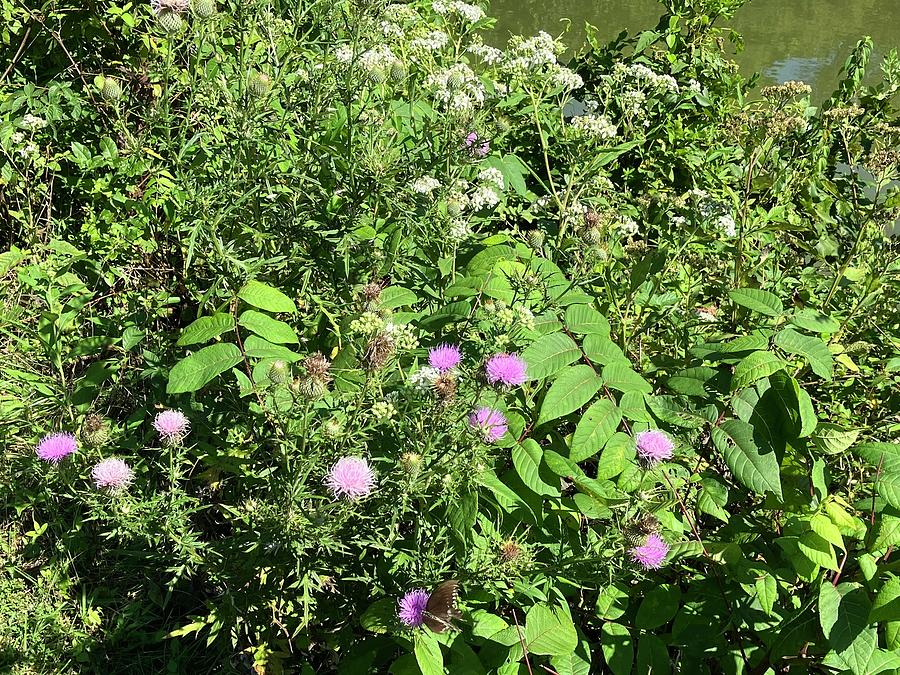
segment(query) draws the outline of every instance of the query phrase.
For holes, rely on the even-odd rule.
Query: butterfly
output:
[[[459,584],[457,580],[444,581],[434,588],[428,599],[423,616],[425,625],[433,632],[440,633],[456,627],[452,624],[452,619],[461,617],[461,613],[457,607]]]

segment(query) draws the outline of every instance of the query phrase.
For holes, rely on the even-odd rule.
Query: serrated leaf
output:
[[[176,363],[169,373],[169,379],[166,392],[171,394],[197,391],[220,374],[231,368],[242,360],[242,354],[236,345],[229,343],[222,343],[202,348]]]
[[[769,376],[787,367],[789,364],[769,351],[758,351],[752,353],[740,361],[735,368],[731,384],[732,391],[745,387],[759,380]]]
[[[817,337],[804,335],[790,328],[786,328],[775,335],[775,344],[786,352],[804,357],[809,363],[814,373],[829,381],[833,379],[833,360],[832,355],[824,341]]]
[[[581,352],[577,344],[564,333],[551,333],[538,339],[522,352],[521,357],[527,364],[527,374],[530,379],[535,380],[552,376],[568,365],[572,364],[581,357]]]
[[[802,554],[812,562],[823,567],[836,571],[838,570],[837,560],[831,544],[824,538],[812,531],[807,531],[799,537],[797,544]]]
[[[641,393],[648,394],[652,392],[652,387],[641,375],[636,372],[627,364],[620,362],[616,362],[605,365],[602,370],[602,376],[605,384],[610,388],[624,393],[632,391],[637,391]]]
[[[611,436],[615,433],[623,414],[614,403],[607,399],[600,399],[591,405],[584,414],[578,424],[572,437],[569,458],[575,462],[580,462],[593,456],[602,449]]]
[[[814,532],[833,545],[838,547],[844,549],[843,539],[840,531],[828,516],[821,514],[815,514],[810,519],[809,523],[812,530]]]
[[[199,318],[183,329],[176,344],[179,346],[186,346],[206,342],[211,339],[218,336],[234,327],[234,318],[229,314],[221,313],[217,313],[212,315]]]
[[[286,323],[254,310],[247,310],[239,316],[238,324],[255,333],[269,342],[277,344],[298,344],[299,340],[293,328]]]
[[[900,577],[890,575],[884,583],[873,603],[869,617],[869,623],[877,623],[900,620]]]
[[[253,306],[270,312],[295,313],[296,307],[293,301],[281,291],[259,281],[251,280],[238,292],[238,297]]]
[[[607,319],[599,312],[591,307],[586,305],[576,304],[568,307],[565,313],[565,324],[572,332],[580,335],[595,334],[606,336],[610,335],[610,325]]]
[[[773,616],[773,608],[778,596],[777,591],[777,581],[771,574],[765,573],[756,580],[755,585],[756,593],[764,612],[769,616]]]
[[[559,418],[576,410],[585,404],[595,395],[602,385],[602,380],[589,365],[579,365],[566,368],[554,381],[542,402],[537,425]]]
[[[729,292],[729,297],[736,303],[753,311],[772,317],[777,317],[781,315],[784,310],[782,302],[777,296],[770,292],[751,288],[734,289]]]
[[[872,551],[884,551],[890,546],[900,546],[900,514],[886,508],[882,513],[875,540]]]
[[[826,580],[820,588],[819,601],[820,621],[823,631],[832,649],[853,673],[860,675],[866,674],[866,667],[877,646],[877,634],[874,628],[868,628],[868,619],[871,606],[865,591],[858,583],[843,583],[835,587]]]
[[[542,603],[537,603],[531,607],[526,616],[524,634],[527,651],[534,654],[554,656],[567,654],[574,650],[579,642],[575,627],[570,617],[562,609]]]
[[[732,419],[724,421],[719,427],[713,427],[712,434],[715,445],[723,454],[725,460],[735,477],[750,489],[759,494],[769,491],[781,499],[782,495],[779,463],[773,450],[762,454],[753,437],[753,426],[741,420]]]

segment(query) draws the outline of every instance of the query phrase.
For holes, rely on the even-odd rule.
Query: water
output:
[[[779,83],[789,80],[802,80],[813,86],[816,98],[825,99],[838,82],[838,73],[853,46],[863,35],[870,35],[875,41],[874,61],[892,48],[900,48],[900,0],[752,0],[736,14],[732,26],[744,36],[746,49],[736,56],[745,77],[756,71],[762,75],[761,84]],[[631,33],[655,27],[663,9],[655,0],[492,0],[489,13],[498,18],[497,35],[501,42],[511,33],[528,35],[543,30],[555,35],[565,30],[564,18],[571,19],[571,28],[563,40],[571,47],[578,47],[584,40],[584,22],[597,26],[603,39],[610,39],[626,28]]]

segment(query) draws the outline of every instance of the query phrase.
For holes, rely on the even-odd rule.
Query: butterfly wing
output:
[[[427,602],[423,618],[426,626],[435,633],[441,633],[453,627],[451,622],[452,618],[459,618],[461,614],[456,605],[459,591],[459,581],[451,580],[439,584],[432,592]]]

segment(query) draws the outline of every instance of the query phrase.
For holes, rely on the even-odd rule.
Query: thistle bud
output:
[[[414,478],[420,473],[422,466],[422,456],[414,452],[405,452],[400,458],[400,463],[403,469],[409,476]]]
[[[183,19],[178,13],[169,9],[162,9],[157,15],[157,20],[159,24],[166,32],[171,33],[179,31],[183,24]]]
[[[215,0],[194,0],[193,5],[193,11],[196,16],[201,19],[207,19],[213,16],[216,12],[217,8]]]
[[[101,416],[94,414],[90,414],[85,417],[81,433],[82,439],[87,446],[91,448],[99,448],[103,446],[108,442],[110,437],[108,428],[106,422]]]
[[[459,71],[458,69],[454,69],[451,73],[447,81],[451,89],[459,89],[465,84],[466,80],[464,73]]]
[[[583,237],[585,241],[589,244],[594,245],[600,244],[603,240],[603,234],[602,230],[598,227],[591,227],[584,232]]]
[[[625,525],[624,532],[626,541],[632,546],[642,545],[650,534],[656,534],[659,530],[659,520],[651,514],[645,514]]]
[[[272,85],[271,78],[264,73],[253,71],[250,75],[248,82],[248,89],[251,95],[259,98],[265,96],[270,90]]]
[[[592,208],[588,208],[585,212],[584,218],[586,226],[589,228],[599,227],[601,219],[600,215],[597,211]]]
[[[327,390],[327,384],[319,379],[306,376],[308,377],[296,379],[294,388],[301,397],[307,400],[314,400],[320,398]]]
[[[392,82],[398,83],[403,82],[406,78],[408,73],[406,68],[403,63],[399,61],[395,61],[390,68],[390,78]]]
[[[507,539],[500,546],[499,555],[502,562],[507,563],[512,563],[522,556],[523,551],[521,546],[515,541],[511,539]]]
[[[369,368],[373,370],[377,370],[384,366],[394,353],[395,347],[392,339],[386,333],[382,332],[373,337],[367,345],[365,353],[365,359]]]
[[[343,426],[339,420],[335,418],[331,418],[326,420],[322,427],[323,433],[327,438],[332,439],[339,438],[343,431]]]
[[[432,386],[434,393],[441,402],[448,403],[454,400],[457,389],[457,383],[456,379],[452,373],[446,372],[437,377]]]
[[[537,251],[543,250],[545,236],[543,231],[536,229],[527,232],[526,237],[527,242],[530,247]]]
[[[452,198],[447,201],[447,212],[449,216],[454,217],[459,216],[462,212],[462,202],[457,199]]]
[[[386,70],[380,67],[375,67],[368,71],[368,78],[372,84],[381,84],[387,80],[388,74]]]
[[[105,77],[101,91],[101,95],[106,101],[115,102],[121,98],[123,92],[121,86],[117,80],[109,77]]]
[[[271,365],[267,373],[268,379],[274,384],[278,385],[286,383],[290,376],[290,370],[288,364],[282,360],[276,360]]]

